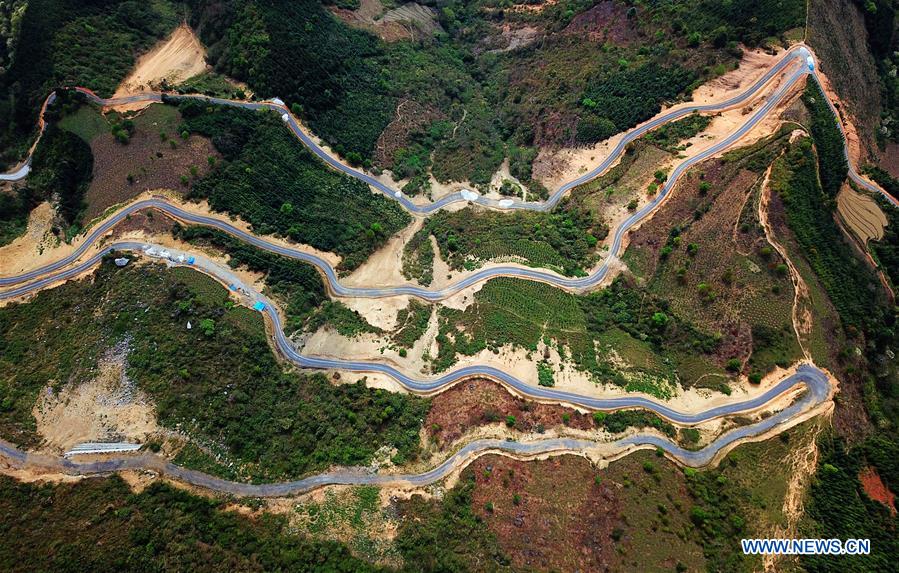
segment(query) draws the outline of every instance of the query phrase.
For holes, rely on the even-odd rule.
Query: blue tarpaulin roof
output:
[[[263,302],[259,301],[258,301],[253,305],[253,309],[261,312],[265,310],[266,306]]]
[[[193,265],[195,261],[195,257],[191,256],[187,258],[187,263]]]

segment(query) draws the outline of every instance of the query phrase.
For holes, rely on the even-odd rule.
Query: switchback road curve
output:
[[[706,465],[718,452],[739,440],[760,435],[827,399],[832,391],[827,375],[812,365],[803,365],[798,372],[754,399],[715,408],[696,414],[681,413],[645,397],[591,398],[558,390],[531,386],[495,368],[480,366],[465,367],[433,380],[416,380],[383,363],[303,357],[292,347],[283,332],[280,319],[271,302],[266,300],[266,313],[273,324],[274,342],[279,351],[301,367],[384,373],[415,393],[431,393],[461,379],[480,376],[496,380],[533,399],[562,402],[595,410],[646,408],[676,423],[691,425],[722,416],[754,410],[800,384],[807,390],[798,401],[762,421],[731,431],[699,451],[688,451],[655,434],[638,434],[615,442],[623,447],[642,445],[658,446],[686,465]],[[366,289],[341,287],[332,268],[322,259],[268,242],[215,219],[189,213],[156,198],[130,206],[97,227],[71,256],[22,275],[0,279],[0,285],[7,286],[38,278],[32,283],[0,293],[1,300],[33,292],[50,284],[78,274],[99,263],[108,249],[139,250],[142,245],[125,242],[112,244],[83,263],[51,276],[45,276],[76,261],[116,223],[133,211],[152,206],[185,221],[217,227],[259,247],[314,264],[325,274],[333,291],[340,296],[389,296],[405,294],[436,301],[479,281],[502,275],[540,280],[575,290],[589,288],[605,278],[607,263],[589,278],[569,279],[550,273],[515,267],[496,267],[478,272],[439,292],[408,286]],[[153,456],[125,457],[86,464],[60,460],[67,472],[94,473],[153,465],[176,478],[214,489],[247,495],[281,495],[333,483],[387,483],[401,481],[421,485],[441,479],[463,458],[480,453],[499,450],[529,456],[547,452],[581,450],[597,444],[588,440],[554,439],[527,444],[512,441],[482,440],[470,443],[438,467],[426,473],[406,476],[361,474],[353,472],[328,473],[285,484],[252,485],[229,482],[167,463]],[[781,88],[738,130],[711,148],[678,166],[654,200],[617,227],[609,254],[616,257],[626,232],[651,212],[671,190],[679,177],[690,167],[733,144],[759,122],[803,76],[814,73],[814,65],[807,48],[799,46],[791,51],[750,89],[728,101],[711,106],[688,106],[660,117],[626,134],[606,160],[593,171],[561,187],[545,203],[501,202],[478,196],[473,201],[490,207],[547,210],[555,206],[565,192],[601,174],[615,161],[629,142],[660,125],[696,111],[711,111],[733,106],[748,99],[790,63],[799,60],[800,64]],[[428,205],[418,205],[378,181],[335,160],[308,138],[290,114],[283,114],[288,125],[308,147],[331,166],[365,182],[398,201],[415,214],[427,214],[450,203],[471,200],[457,192]],[[283,113],[284,107],[275,102],[251,103],[203,98],[216,103],[256,109],[269,108]],[[0,444],[0,454],[26,464],[29,455],[6,444]],[[883,192],[859,176],[850,166],[850,177],[866,189]],[[101,99],[86,91],[98,104],[121,103]],[[161,99],[158,93],[129,99]],[[214,269],[202,269],[214,276]],[[18,173],[27,172],[27,163]]]
[[[280,317],[273,303],[241,282],[241,290],[249,300],[263,303],[265,313],[272,326],[273,342],[279,352],[298,366],[317,369],[336,369],[356,372],[385,374],[416,394],[430,394],[459,381],[473,377],[486,377],[497,381],[528,398],[569,404],[592,410],[606,411],[630,408],[644,408],[681,425],[693,425],[724,416],[755,411],[795,388],[803,390],[790,405],[755,423],[732,430],[699,450],[686,450],[667,438],[651,433],[638,433],[611,443],[569,438],[558,438],[525,443],[505,440],[477,440],[467,444],[432,470],[419,474],[376,474],[347,470],[323,473],[295,481],[273,484],[247,484],[228,481],[200,472],[181,467],[154,455],[120,456],[95,462],[77,462],[62,458],[27,453],[10,444],[0,441],[0,455],[15,467],[34,465],[74,475],[87,475],[131,469],[158,471],[172,478],[220,492],[251,496],[275,496],[299,493],[325,485],[338,484],[399,484],[423,486],[440,480],[475,457],[490,452],[505,452],[518,456],[531,457],[543,454],[573,452],[602,446],[625,452],[634,447],[657,447],[682,464],[697,467],[709,464],[721,453],[739,442],[766,434],[829,400],[834,392],[827,374],[811,364],[801,364],[795,373],[753,398],[712,408],[696,413],[681,412],[645,396],[626,396],[615,398],[595,398],[555,389],[529,385],[500,369],[484,366],[463,367],[436,379],[415,379],[386,364],[305,356],[297,352],[284,333]],[[114,243],[81,265],[65,270],[73,276],[98,264],[111,250],[146,252],[148,245],[134,242]],[[217,264],[199,255],[192,266],[227,284],[234,280],[233,275]]]
[[[355,470],[341,470],[315,474],[299,480],[265,484],[252,484],[231,481],[176,465],[158,456],[146,453],[134,456],[122,456],[91,462],[80,462],[62,458],[27,453],[0,439],[0,455],[13,467],[27,467],[32,466],[73,475],[86,476],[128,470],[144,470],[155,471],[177,480],[214,491],[238,496],[273,497],[300,494],[327,485],[391,485],[423,487],[441,480],[479,455],[496,452],[503,452],[522,457],[534,457],[546,454],[576,453],[602,446],[625,452],[634,447],[654,447],[662,449],[666,454],[688,467],[704,467],[715,461],[719,453],[727,450],[739,442],[763,434],[789,422],[796,416],[826,399],[827,391],[821,396],[817,392],[829,387],[823,372],[812,366],[802,366],[794,377],[801,377],[811,382],[809,386],[810,392],[788,407],[759,422],[730,431],[700,450],[687,450],[656,434],[634,434],[611,443],[571,438],[557,438],[528,442],[493,439],[480,439],[468,443],[431,470],[416,474],[377,474]]]
[[[272,325],[273,343],[277,351],[300,367],[318,369],[332,369],[355,372],[384,374],[396,381],[409,391],[420,394],[434,393],[460,380],[476,377],[485,377],[499,382],[521,394],[533,399],[564,403],[593,410],[614,410],[626,408],[643,408],[652,411],[662,417],[679,424],[692,425],[720,417],[758,409],[802,382],[817,395],[830,390],[827,377],[816,368],[817,375],[811,376],[812,370],[802,370],[806,375],[789,377],[753,399],[725,405],[695,414],[680,412],[650,398],[639,396],[628,396],[617,398],[595,398],[546,387],[532,386],[501,370],[489,366],[473,365],[455,370],[438,378],[428,379],[414,378],[385,363],[368,361],[343,360],[306,356],[296,351],[284,332],[281,318],[274,303],[250,286],[241,283],[242,290],[251,302],[262,302],[265,306],[264,312]],[[23,290],[30,292],[46,286],[45,281],[55,282],[74,277],[100,264],[104,256],[116,251],[144,252],[149,244],[123,240],[109,245],[86,261],[49,278],[0,294],[0,299],[13,297],[8,294]],[[225,285],[236,282],[234,276],[219,265],[198,254],[192,267],[206,273]]]
[[[567,278],[551,272],[510,266],[497,266],[480,270],[441,290],[436,291],[410,285],[377,288],[345,287],[340,284],[333,268],[320,257],[278,245],[236,228],[215,218],[193,214],[174,206],[159,198],[136,203],[115,214],[92,231],[81,245],[72,254],[55,262],[14,277],[0,277],[0,286],[14,285],[48,274],[77,260],[114,225],[130,214],[140,209],[151,207],[161,210],[185,222],[215,227],[260,248],[313,264],[326,276],[331,290],[337,296],[370,298],[403,295],[414,296],[431,302],[442,300],[476,283],[500,276],[507,276],[539,281],[574,291],[584,291],[599,284],[607,275],[610,261],[619,255],[626,233],[652,213],[670,193],[681,176],[692,167],[736,143],[778,104],[798,80],[808,73],[809,67],[803,63],[790,77],[788,82],[769,98],[751,118],[722,141],[678,165],[653,200],[631,215],[615,229],[606,259],[596,271],[585,277]],[[626,143],[624,139],[598,170],[602,172],[622,152]],[[16,296],[29,292],[27,286],[0,294],[0,299]],[[527,203],[526,208],[540,209],[549,208],[547,203]],[[49,284],[55,277],[47,277],[35,285]],[[577,185],[590,179],[586,174],[572,185]],[[633,138],[644,131],[637,130],[628,135]],[[793,58],[784,58],[778,63],[785,65]],[[479,196],[478,201],[487,199]]]
[[[469,201],[499,209],[524,209],[546,211],[551,210],[569,190],[595,178],[607,170],[617,159],[629,143],[664,124],[681,118],[694,112],[707,113],[731,108],[751,99],[770,81],[792,63],[797,62],[820,84],[813,55],[807,46],[799,44],[793,47],[757,81],[743,92],[723,102],[704,105],[688,105],[657,117],[642,125],[627,132],[602,163],[589,172],[561,186],[544,202],[526,202],[509,199],[497,200],[477,195],[473,200],[460,192],[449,194],[436,201],[421,205],[414,202],[400,191],[392,188],[362,171],[350,167],[328,153],[305,133],[295,118],[281,101],[277,99],[261,102],[251,102],[196,95],[149,93],[119,98],[101,98],[88,89],[74,88],[99,105],[110,106],[144,101],[161,102],[164,97],[175,99],[200,99],[220,105],[226,105],[256,110],[267,109],[281,113],[288,126],[307,148],[333,168],[366,183],[387,196],[396,200],[410,212],[424,216],[455,202]],[[899,207],[899,201],[871,182],[861,177],[849,162],[849,177],[858,185],[872,192],[879,193],[895,206]],[[29,172],[30,158],[14,172],[0,175],[0,180],[14,181],[24,178]],[[55,99],[55,93],[51,93],[45,102],[41,114],[40,129],[44,127],[43,112]],[[827,99],[842,132],[843,127],[832,103]],[[844,154],[849,161],[849,150],[844,138]],[[750,129],[758,120],[750,120]],[[792,77],[790,84],[799,79]]]

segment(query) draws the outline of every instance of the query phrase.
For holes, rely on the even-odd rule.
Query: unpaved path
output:
[[[811,301],[808,288],[797,268],[789,257],[784,247],[778,243],[768,220],[768,210],[771,192],[769,186],[770,176],[773,165],[773,161],[766,171],[762,184],[758,209],[758,217],[765,234],[766,239],[783,259],[789,270],[794,290],[794,300],[792,310],[792,324],[799,345],[806,360],[811,360],[811,354],[809,350],[812,322]]]
[[[819,456],[817,440],[823,428],[823,422],[819,421],[807,439],[808,443],[794,449],[791,454],[790,459],[791,472],[782,509],[787,521],[786,526],[777,526],[775,530],[771,535],[772,538],[795,538],[797,534],[797,524],[804,511],[803,497],[809,483],[816,470]],[[776,571],[776,564],[781,556],[776,554],[768,554],[763,557],[763,567],[766,572]]]

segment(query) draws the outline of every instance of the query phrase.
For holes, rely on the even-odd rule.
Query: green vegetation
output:
[[[899,283],[899,210],[881,196],[875,196],[881,209],[887,217],[888,223],[884,231],[884,237],[879,241],[873,241],[869,244],[869,248],[872,252],[880,267],[888,277],[892,284],[895,292]],[[875,167],[867,169],[867,174],[885,190],[894,197],[899,196],[899,179],[892,178],[888,173]]]
[[[180,15],[174,4],[166,0],[143,2],[132,0],[115,0],[107,2],[84,2],[76,0],[30,0],[20,21],[15,54],[6,74],[0,75],[0,117],[8,118],[0,132],[0,147],[3,161],[8,162],[25,152],[36,124],[40,107],[51,90],[59,86],[83,86],[91,89],[103,97],[111,96],[119,83],[131,69],[137,56],[167,34],[178,22]]]
[[[179,108],[185,121],[181,131],[209,136],[223,158],[210,174],[191,185],[190,196],[208,199],[212,208],[237,215],[249,222],[258,234],[276,233],[323,250],[335,252],[343,257],[339,268],[353,269],[363,262],[369,254],[410,221],[410,217],[394,201],[372,191],[363,183],[331,170],[307,150],[283,125],[275,114],[218,106],[192,100],[180,103]]]
[[[283,480],[338,464],[365,464],[383,444],[397,449],[396,461],[416,456],[419,447],[418,428],[428,408],[428,401],[382,390],[368,390],[363,382],[333,386],[323,375],[286,374],[269,347],[260,314],[228,303],[226,289],[204,275],[186,269],[178,273],[164,272],[154,266],[118,268],[106,261],[90,280],[76,281],[39,294],[32,302],[7,306],[0,310],[0,400],[0,436],[28,447],[38,442],[31,411],[40,391],[49,383],[55,390],[93,378],[99,355],[120,343],[127,346],[127,373],[154,401],[161,424],[170,428],[178,427],[208,455],[221,463],[204,469],[228,468],[241,479]],[[187,330],[188,320],[197,326]],[[202,329],[204,319],[211,328]]]
[[[40,202],[30,188],[15,186],[12,192],[0,192],[0,246],[8,244],[24,233],[27,229],[28,217],[30,213]]]
[[[422,228],[413,235],[404,247],[402,259],[402,272],[405,278],[418,281],[421,285],[429,286],[433,280],[433,265],[435,253],[430,234],[426,228]]]
[[[54,201],[57,211],[71,234],[78,231],[84,206],[84,195],[91,180],[94,164],[94,157],[89,146],[78,136],[50,125],[44,133],[32,159],[32,170],[22,187],[17,188],[15,194],[0,194],[0,235],[4,239],[0,244],[5,244],[23,232],[32,209],[42,201]]]
[[[436,238],[442,256],[451,268],[472,270],[490,260],[512,259],[533,266],[550,268],[568,276],[585,276],[586,270],[597,261],[596,247],[598,240],[606,237],[609,231],[605,223],[595,221],[591,211],[566,202],[551,213],[526,212],[502,213],[468,209],[452,212],[441,211],[430,217],[421,231],[423,237],[417,237],[406,246],[405,260],[416,261],[416,251],[430,242],[425,238],[430,235]]]
[[[101,114],[96,106],[84,104],[79,106],[73,111],[69,110],[65,113],[63,113],[57,124],[60,129],[76,134],[87,143],[91,143],[96,137],[105,132],[110,130],[109,124],[105,117]],[[70,93],[61,91],[60,93]]]
[[[636,391],[646,391],[663,397],[669,394],[676,368],[685,367],[679,374],[680,381],[688,385],[702,374],[690,372],[688,366],[697,357],[716,349],[718,339],[672,317],[661,324],[654,316],[667,310],[667,304],[619,277],[606,289],[584,296],[576,296],[542,283],[518,279],[498,278],[487,282],[475,296],[474,302],[464,311],[440,308],[440,326],[437,338],[439,351],[431,367],[436,371],[445,370],[454,363],[457,354],[472,355],[486,348],[496,352],[506,344],[536,352],[541,341],[556,346],[562,358],[577,368],[592,374],[601,381],[614,383]],[[627,368],[618,367],[610,360],[606,360],[602,349],[597,350],[595,342],[615,332],[621,332],[613,348],[625,347],[629,339],[640,345],[640,353]]]
[[[896,72],[899,61],[899,34],[896,33],[897,23],[896,15],[897,7],[891,0],[853,0],[863,17],[867,33],[866,39],[871,56],[876,64],[880,82],[880,102],[882,109],[872,109],[871,111],[879,121],[879,126],[874,135],[878,143],[882,145],[889,141],[895,142],[899,141],[899,132],[896,128],[896,123],[899,118],[899,82]]]
[[[680,66],[662,67],[653,62],[639,67],[614,73],[604,81],[588,88],[582,101],[584,113],[577,126],[577,141],[584,144],[591,144],[605,139],[652,117],[661,110],[661,102],[672,99],[689,87],[697,77],[693,72]]]
[[[808,82],[802,99],[811,115],[811,131],[818,157],[818,168],[822,187],[827,197],[833,200],[838,193],[848,173],[848,164],[844,154],[844,140],[835,118],[828,105],[825,96],[816,82]]]
[[[431,305],[423,303],[417,300],[411,300],[408,306],[400,310],[397,314],[397,326],[391,335],[392,341],[401,348],[411,348],[415,343],[426,331],[431,317],[432,311]]]
[[[679,433],[679,438],[680,442],[689,446],[694,446],[700,442],[701,436],[700,432],[694,428],[682,428]]]
[[[381,334],[382,330],[370,324],[357,312],[338,301],[328,301],[324,302],[310,318],[306,326],[307,330],[313,332],[325,325],[329,325],[342,335],[346,337],[353,337],[364,333]]]
[[[710,116],[701,115],[697,113],[693,113],[686,118],[665,124],[659,128],[648,133],[643,139],[667,151],[675,152],[685,149],[680,143],[695,136],[705,130],[708,126],[712,119]]]
[[[261,250],[216,229],[198,226],[177,227],[172,231],[175,237],[192,244],[213,246],[221,250],[229,256],[228,264],[233,268],[243,267],[255,272],[264,273],[266,285],[276,297],[282,301],[287,318],[285,329],[288,333],[303,329],[306,320],[327,298],[323,282],[316,269],[307,263]]]
[[[760,378],[777,366],[786,366],[801,358],[802,354],[792,324],[793,287],[789,279],[785,262],[769,243],[758,216],[765,170],[787,147],[793,126],[789,126],[754,144],[730,151],[720,160],[709,160],[688,173],[678,184],[678,195],[660,208],[655,220],[666,222],[667,229],[644,227],[636,233],[624,257],[635,274],[646,279],[648,291],[670,302],[671,313],[684,320],[703,325],[712,332],[721,332],[725,341],[714,362],[720,367],[727,367],[727,360],[736,360],[727,371],[723,369],[704,379],[710,386],[725,389],[721,385],[728,377],[743,371],[753,378]]]
[[[438,181],[467,180],[483,189],[506,156],[513,175],[540,197],[545,191],[531,178],[531,165],[540,146],[598,141],[649,117],[666,101],[688,94],[699,82],[722,73],[740,56],[739,44],[777,43],[782,33],[803,25],[805,6],[800,0],[752,2],[742,0],[725,4],[703,0],[613,7],[611,17],[621,41],[602,40],[593,2],[564,0],[538,10],[515,10],[494,0],[471,2],[450,1],[439,7],[437,33],[418,32],[414,39],[384,43],[368,32],[350,27],[314,0],[285,3],[237,0],[221,11],[217,4],[192,0],[191,23],[199,30],[216,70],[244,81],[261,97],[281,96],[327,143],[352,163],[376,167],[392,166],[412,179],[407,191],[414,194],[426,188],[425,171],[431,166]],[[408,122],[409,129],[384,130],[398,116],[397,105],[411,100],[434,121]],[[507,51],[502,27],[518,29],[526,25],[536,29],[543,41]],[[390,133],[389,149],[385,151],[378,137]]]
[[[296,518],[291,520],[291,526],[317,539],[345,539],[354,556],[363,558],[371,562],[396,561],[399,557],[392,540],[383,538],[381,532],[387,527],[395,525],[395,514],[390,507],[382,509],[380,505],[380,489],[375,486],[359,486],[342,490],[326,489],[322,500],[307,499],[295,506]]]
[[[585,183],[572,190],[570,198],[571,203],[580,209],[592,212],[605,212],[611,207],[629,207],[632,201],[635,210],[638,198],[645,195],[645,180],[648,174],[657,167],[660,162],[670,159],[670,153],[647,143],[644,138],[627,145],[618,163],[601,176]]]
[[[233,83],[223,76],[212,72],[204,72],[190,78],[174,87],[174,90],[182,94],[203,94],[209,96],[230,99],[245,99],[246,95],[244,91]],[[165,91],[172,88],[164,82],[162,89]]]
[[[677,432],[674,426],[664,420],[655,414],[644,410],[623,410],[606,414],[600,421],[603,427],[610,432],[616,434],[626,431],[629,427],[638,428],[653,428],[658,430],[669,437],[674,437]]]
[[[385,92],[379,78],[383,50],[374,36],[345,26],[335,18],[316,0],[302,0],[297,2],[264,3],[251,1],[235,2],[225,11],[214,10],[212,5],[194,1],[191,22],[199,31],[217,71],[246,82],[261,97],[280,97],[290,104],[297,103],[312,128],[335,148],[337,152],[348,157],[368,157],[379,135],[390,120],[396,100]]]
[[[815,156],[809,139],[802,139],[792,147],[784,157],[775,162],[771,180],[772,189],[783,199],[787,222],[808,261],[846,325],[857,328],[882,324],[883,314],[876,295],[878,282],[871,270],[856,256],[831,215],[832,204],[823,193],[818,181]]]
[[[551,387],[555,386],[554,373],[551,365],[544,361],[537,363],[538,383],[540,386]]]
[[[167,570],[218,572],[224,569],[246,571],[308,571],[312,572],[373,571],[377,568],[352,556],[346,547],[332,541],[314,541],[289,531],[285,516],[268,515],[256,520],[227,507],[230,501],[205,498],[157,481],[137,494],[120,477],[106,477],[59,485],[22,483],[0,475],[0,512],[4,534],[0,540],[0,569],[11,572],[88,570],[149,572]]]
[[[895,569],[894,557],[899,551],[899,539],[894,535],[898,519],[882,504],[869,498],[863,489],[858,474],[869,463],[874,462],[884,482],[893,492],[899,483],[899,451],[895,438],[874,437],[860,447],[848,449],[842,439],[831,434],[821,438],[818,443],[821,452],[816,476],[810,488],[810,501],[806,503],[806,514],[802,523],[803,536],[840,539],[862,538],[871,539],[871,554],[838,564],[825,556],[803,556],[801,563],[806,570],[817,572],[847,571],[852,572],[886,572]]]
[[[422,571],[493,571],[501,569],[508,565],[508,558],[504,556],[493,533],[491,533],[482,519],[474,513],[472,497],[476,484],[473,472],[465,469],[458,484],[447,492],[442,501],[425,500],[417,495],[404,504],[400,515],[402,521],[396,546],[408,565]]]

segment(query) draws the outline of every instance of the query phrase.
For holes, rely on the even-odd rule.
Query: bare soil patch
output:
[[[121,97],[156,90],[164,83],[174,85],[200,73],[206,71],[205,50],[196,35],[186,24],[182,24],[166,39],[161,41],[148,52],[139,58],[135,68],[117,89],[113,97]]]
[[[442,29],[437,20],[436,9],[413,2],[401,5],[385,12],[385,7],[380,0],[361,0],[360,7],[355,10],[333,7],[329,8],[335,15],[347,24],[353,27],[369,31],[388,43],[401,40],[414,40],[432,36]]]
[[[181,116],[174,108],[157,104],[146,109],[134,119],[136,129],[127,144],[119,143],[111,133],[104,133],[96,137],[90,144],[94,157],[93,180],[86,194],[87,209],[85,215],[86,222],[98,216],[110,207],[132,199],[147,190],[163,188],[181,190],[186,188],[180,178],[184,176],[193,179],[191,168],[196,168],[196,177],[201,177],[211,170],[208,160],[210,156],[218,158],[219,154],[208,139],[199,136],[191,135],[185,140],[175,133]]]
[[[499,53],[511,51],[527,46],[533,43],[541,37],[542,31],[536,27],[527,25],[523,26],[514,26],[506,21],[499,28],[500,34],[497,36],[487,36],[484,40],[484,45],[493,49],[488,50],[492,53]],[[499,47],[493,46],[494,42],[499,43]]]
[[[57,393],[49,386],[33,409],[38,431],[44,438],[46,447],[55,452],[62,452],[79,443],[90,441],[142,441],[149,435],[157,431],[155,408],[144,394],[134,384],[125,373],[127,346],[120,344],[105,355],[100,362],[97,376],[92,380],[74,387],[66,387]]]
[[[425,428],[440,446],[451,444],[472,428],[489,424],[506,421],[507,416],[515,416],[514,428],[524,432],[532,432],[564,425],[583,430],[591,429],[594,425],[590,417],[573,409],[560,406],[527,401],[514,396],[497,383],[484,379],[474,379],[458,384],[434,397],[431,408],[425,421]],[[567,414],[568,420],[566,425],[563,419]]]
[[[473,493],[474,512],[483,518],[516,568],[567,571],[602,571],[610,567],[614,558],[614,544],[610,538],[622,505],[617,490],[612,484],[595,485],[593,469],[588,461],[580,457],[565,455],[539,461],[523,462],[500,456],[483,456],[470,466],[477,484]]]
[[[870,498],[883,504],[888,507],[892,515],[896,515],[895,495],[884,483],[874,467],[868,466],[859,473],[859,478],[865,492]]]
[[[860,194],[846,184],[837,196],[837,206],[838,214],[860,241],[865,244],[870,240],[880,240],[884,234],[884,229],[888,222],[885,215],[875,201],[869,196]]]

